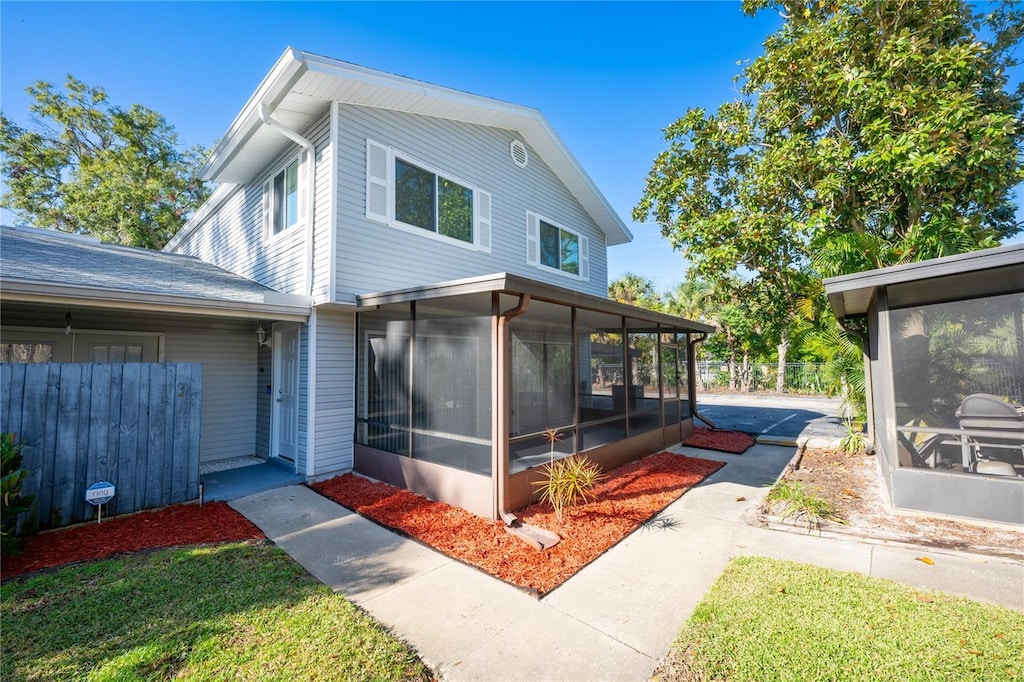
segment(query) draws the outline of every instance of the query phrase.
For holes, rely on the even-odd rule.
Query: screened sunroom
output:
[[[899,508],[1024,525],[1024,245],[1014,245],[834,278],[825,282],[832,307],[840,320],[866,318],[869,377],[869,404],[876,450],[893,505]]]
[[[625,305],[508,274],[499,275],[360,297],[357,318],[357,396],[355,468],[362,473],[492,518],[529,504],[538,467],[553,458],[582,452],[607,469],[677,444],[692,432],[691,346],[713,329],[705,325]],[[558,429],[558,439],[551,443],[544,430]]]

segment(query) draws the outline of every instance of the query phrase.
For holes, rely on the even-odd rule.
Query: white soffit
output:
[[[248,181],[281,150],[281,135],[262,123],[259,117],[259,106],[266,102],[276,118],[287,126],[301,131],[331,102],[385,109],[516,131],[546,162],[605,233],[608,246],[632,241],[632,234],[538,110],[378,71],[337,60],[288,48],[239,114],[202,169],[204,178],[220,183],[243,183]]]

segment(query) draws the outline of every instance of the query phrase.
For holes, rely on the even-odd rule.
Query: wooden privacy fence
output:
[[[116,485],[116,497],[104,507],[104,515],[126,513],[192,500],[198,498],[202,365],[196,364],[148,363],[105,364],[99,363],[6,364],[0,365],[0,431],[16,433],[23,446],[23,467],[30,472],[22,492],[36,495],[33,512],[18,521],[30,530],[56,527],[95,518],[95,508],[85,501],[85,489],[101,479]]]

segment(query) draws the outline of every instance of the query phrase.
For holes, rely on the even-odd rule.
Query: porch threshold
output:
[[[296,473],[284,463],[273,460],[267,460],[258,464],[204,474],[200,478],[204,488],[204,501],[228,501],[244,496],[304,482],[304,478]]]

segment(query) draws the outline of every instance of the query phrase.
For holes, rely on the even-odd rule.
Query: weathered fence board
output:
[[[30,528],[46,529],[95,518],[95,507],[84,501],[85,488],[102,479],[116,485],[116,496],[104,512],[120,514],[197,499],[199,476],[199,449],[202,366],[197,364],[143,363],[72,363],[26,364],[5,363],[0,366],[0,431],[16,433],[23,446],[23,467],[30,472],[22,492],[36,495],[34,513],[20,520]]]

